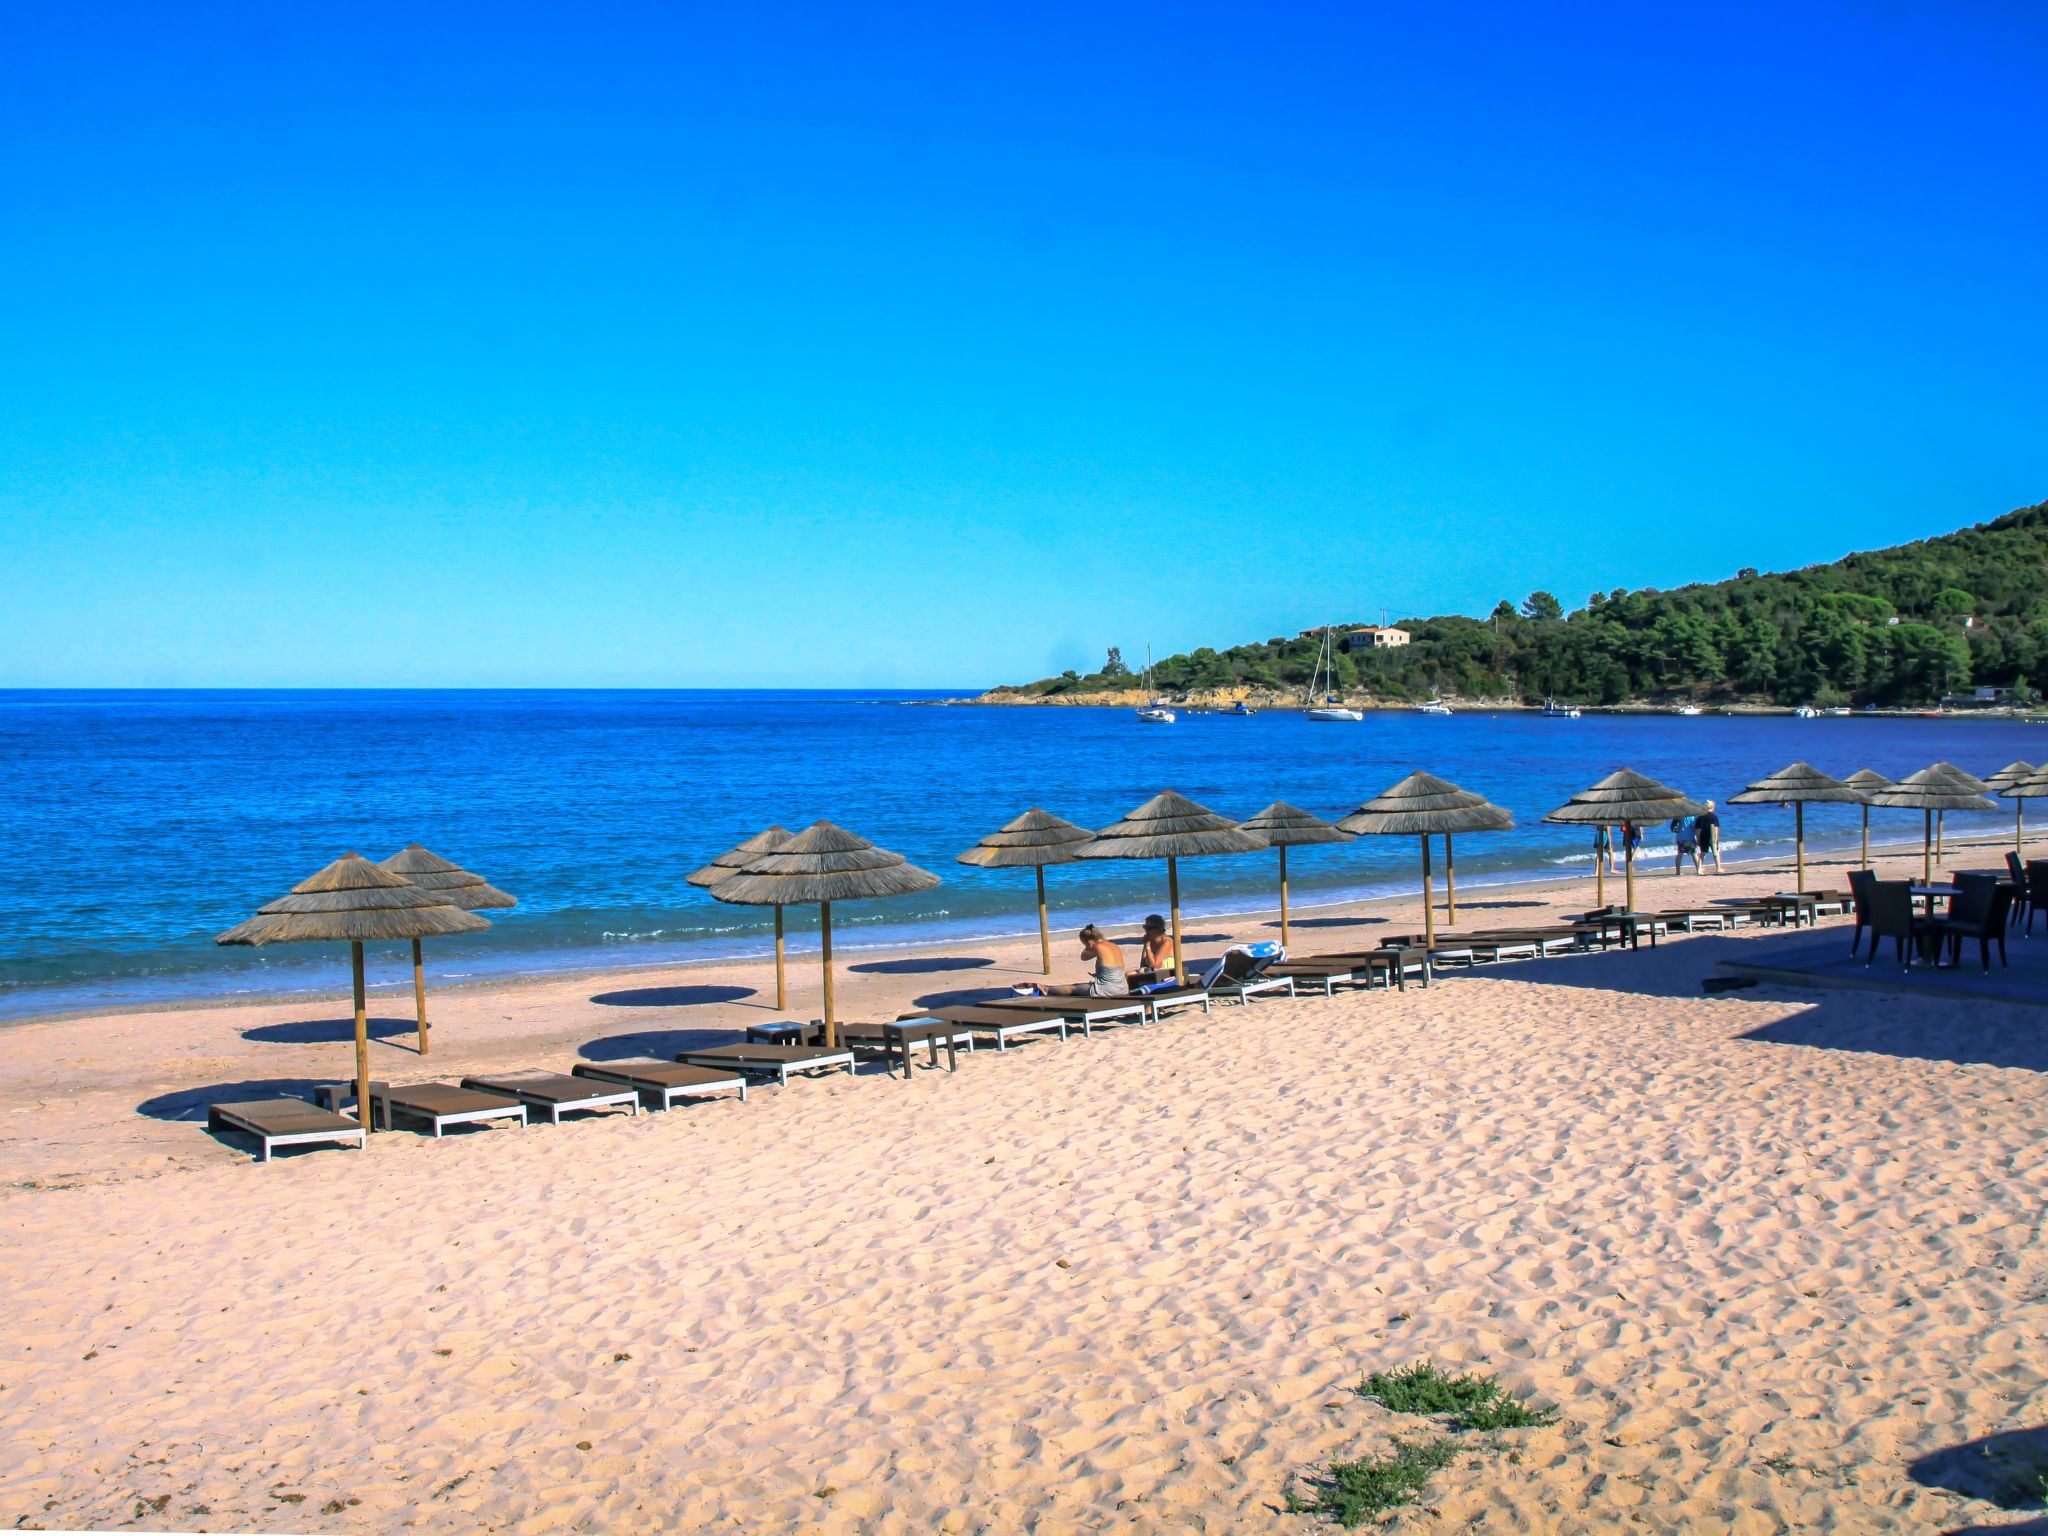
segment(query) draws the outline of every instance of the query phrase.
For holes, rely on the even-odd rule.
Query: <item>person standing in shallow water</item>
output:
[[[1090,924],[1079,932],[1082,959],[1095,965],[1094,977],[1086,983],[1037,986],[1020,986],[1014,989],[1019,995],[1120,997],[1129,995],[1129,982],[1124,953],[1120,947],[1106,937],[1097,926]]]

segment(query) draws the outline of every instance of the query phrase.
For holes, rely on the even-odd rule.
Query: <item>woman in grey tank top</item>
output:
[[[1094,962],[1094,977],[1086,983],[1020,987],[1013,989],[1021,995],[1120,997],[1129,995],[1128,973],[1123,950],[1091,923],[1080,932],[1082,960]]]

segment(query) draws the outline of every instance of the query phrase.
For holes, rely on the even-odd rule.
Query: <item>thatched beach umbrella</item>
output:
[[[1288,895],[1287,855],[1288,847],[1323,845],[1353,841],[1354,835],[1282,801],[1275,801],[1241,824],[1241,829],[1259,835],[1279,853],[1280,907],[1283,948],[1290,943]]]
[[[1870,867],[1869,846],[1869,796],[1872,791],[1890,786],[1894,781],[1869,769],[1864,769],[1850,775],[1842,782],[1859,791],[1863,798],[1861,814],[1862,828],[1861,860],[1863,869],[1867,871]]]
[[[1823,773],[1802,761],[1793,764],[1729,797],[1730,804],[1792,804],[1795,810],[1796,890],[1804,894],[1804,855],[1803,806],[1808,802],[1868,804],[1863,791]]]
[[[1650,778],[1625,768],[1616,771],[1542,818],[1552,824],[1635,827],[1704,813],[1705,807]],[[1624,837],[1627,910],[1635,911],[1633,875],[1634,849]],[[1604,878],[1600,878],[1596,859],[1596,901],[1604,906]]]
[[[1076,847],[1093,839],[1092,833],[1034,806],[995,832],[981,839],[974,847],[957,856],[956,862],[982,868],[1034,868],[1043,972],[1051,975],[1049,932],[1044,877],[1045,866],[1073,862],[1077,858]]]
[[[1451,856],[1450,839],[1454,833],[1505,830],[1513,827],[1512,813],[1443,779],[1418,771],[1406,777],[1335,824],[1343,831],[1367,835],[1419,835],[1421,850],[1426,945],[1433,945],[1434,929],[1430,836],[1436,832],[1446,836],[1447,873]],[[1450,898],[1449,921],[1455,925],[1454,887]]]
[[[1972,793],[1989,796],[1993,791],[1993,786],[1950,763],[1943,761],[1931,766],[1928,772],[1941,775],[1952,784]],[[1945,809],[1937,809],[1934,814],[1934,858],[1937,865],[1945,859]]]
[[[773,825],[717,857],[709,864],[685,876],[688,884],[707,889],[730,877],[761,853],[774,851],[785,845],[794,836],[778,824]],[[776,991],[777,1010],[787,1009],[785,971],[784,916],[782,906],[775,906],[774,924]]]
[[[2015,780],[2009,780],[1996,789],[2000,797],[2014,799],[2016,812],[2015,835],[2015,850],[2021,860],[2025,860],[2023,810],[2026,799],[2048,796],[2048,764],[2033,773]],[[1989,787],[1999,776],[1995,775],[1986,782]],[[2000,770],[2002,775],[2009,770]]]
[[[421,889],[440,894],[460,910],[507,909],[517,905],[517,898],[490,885],[486,880],[414,843],[379,863],[379,867],[402,876]],[[430,1051],[420,938],[413,937],[412,950],[419,1052],[423,1058]]]
[[[1950,809],[1986,811],[1997,810],[1995,802],[1968,786],[1982,784],[1946,763],[1939,763],[1886,787],[1867,792],[1870,805],[1886,808],[1923,810],[1923,883],[1932,884],[1934,814]]]
[[[875,845],[822,819],[774,849],[761,853],[731,876],[708,887],[713,898],[730,904],[783,906],[816,904],[820,907],[825,1045],[836,1049],[838,1040],[834,1009],[831,958],[831,909],[832,903],[897,896],[929,890],[941,884],[938,877]]]
[[[1185,980],[1176,862],[1181,858],[1242,853],[1261,850],[1268,845],[1262,836],[1242,830],[1237,824],[1170,790],[1161,792],[1112,825],[1098,831],[1094,841],[1076,846],[1079,858],[1166,859],[1176,979]]]
[[[257,915],[216,937],[216,944],[261,946],[281,942],[349,942],[352,955],[358,1117],[366,1129],[374,1129],[369,1107],[369,1074],[363,943],[488,930],[489,922],[454,906],[444,895],[420,888],[402,876],[391,873],[350,851],[278,899],[260,908]]]

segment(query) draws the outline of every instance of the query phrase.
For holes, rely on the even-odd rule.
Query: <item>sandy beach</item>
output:
[[[1773,987],[1704,995],[1715,961],[1773,941],[1748,931],[1666,939],[1657,949],[1487,967],[1407,990],[1272,1002],[963,1058],[958,1074],[835,1076],[672,1111],[279,1156],[269,1167],[203,1129],[205,1101],[260,1096],[348,1073],[346,999],[33,1022],[3,1032],[5,1334],[0,1336],[0,1519],[20,1527],[286,1531],[651,1530],[1298,1532],[1314,1527],[1286,1501],[1326,1465],[1436,1432],[1352,1392],[1362,1374],[1423,1360],[1489,1374],[1557,1419],[1548,1427],[1459,1436],[1459,1454],[1389,1526],[1412,1531],[1948,1531],[2027,1518],[1929,1478],[1923,1460],[1995,1436],[1980,1495],[2042,1460],[2048,1265],[2038,1230],[2048,1191],[2041,1010]],[[722,965],[451,992],[435,1001],[435,1054],[413,1055],[409,1006],[379,1000],[375,1071],[398,1080],[674,1051],[776,1015],[766,965]],[[957,951],[857,955],[840,975],[843,1014],[869,1019],[1036,974],[1036,938]],[[1470,892],[1461,926],[1535,923],[1591,902],[1591,880]],[[1333,949],[1420,921],[1416,900],[1304,913],[1295,950]],[[1783,864],[1677,880],[1645,873],[1644,908],[1787,888]],[[1271,934],[1265,916],[1198,928],[1191,955]],[[789,1017],[815,1016],[816,964],[796,963]],[[1816,861],[1813,884],[1841,885],[1841,860]],[[1950,862],[1995,865],[1993,843]]]

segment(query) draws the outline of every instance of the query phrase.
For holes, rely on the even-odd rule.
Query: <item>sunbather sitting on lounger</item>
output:
[[[1173,950],[1165,919],[1156,913],[1144,919],[1144,936],[1141,957],[1141,969],[1162,973],[1173,968]]]
[[[1079,932],[1082,960],[1095,962],[1094,978],[1087,983],[1039,986],[1020,986],[1014,989],[1020,995],[1120,997],[1129,995],[1129,983],[1124,954],[1120,947],[1106,937],[1097,926],[1090,924]]]

